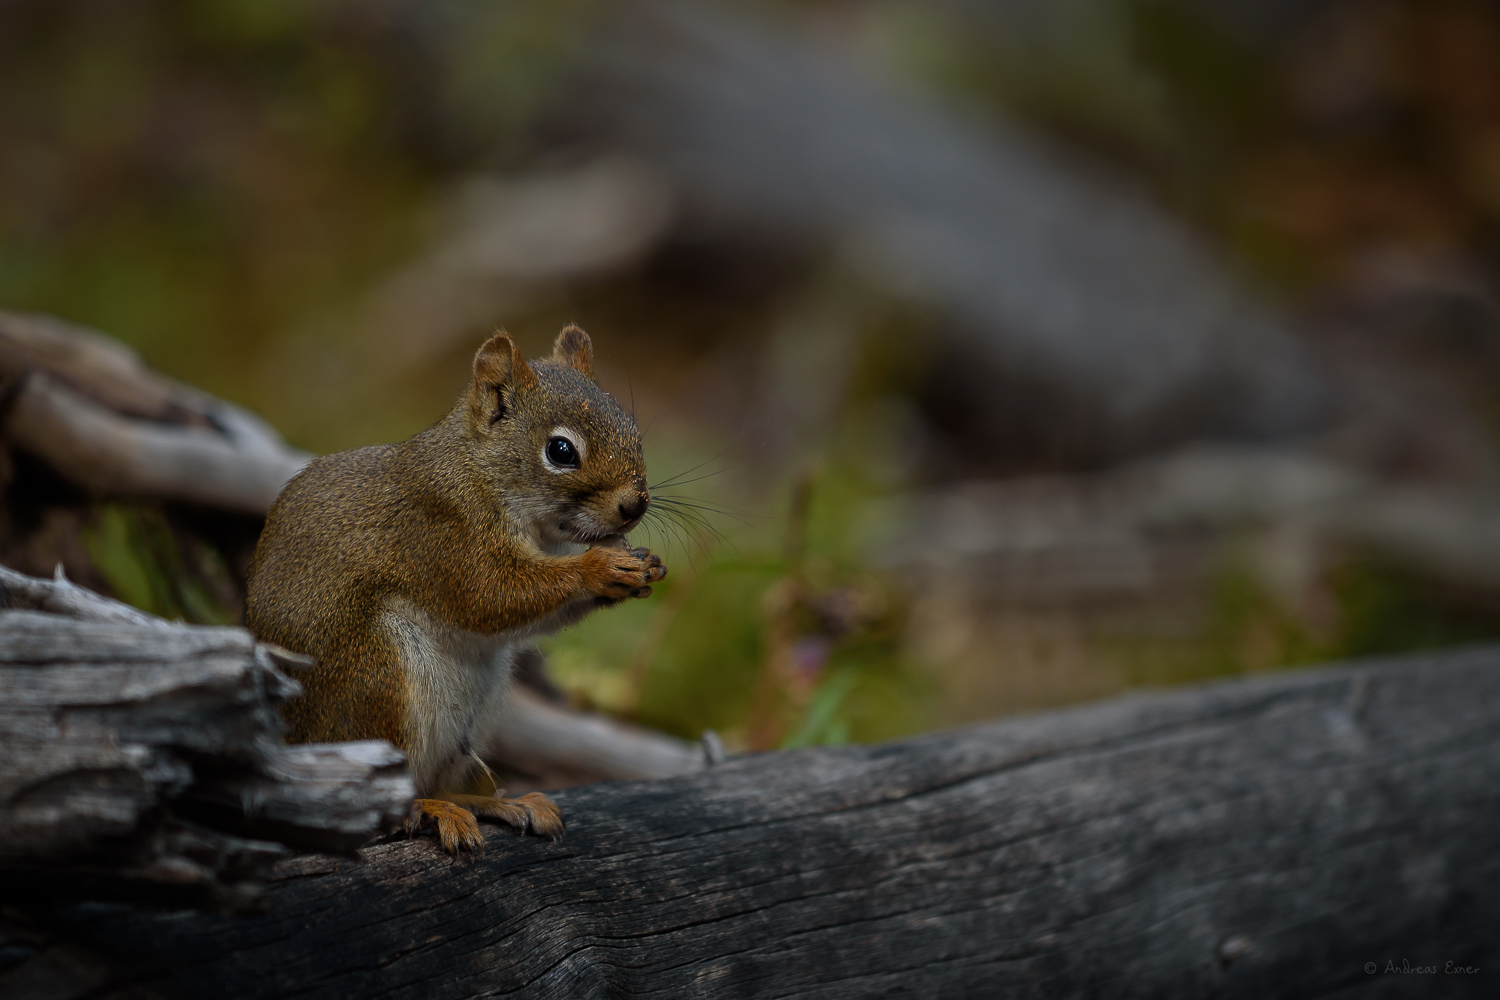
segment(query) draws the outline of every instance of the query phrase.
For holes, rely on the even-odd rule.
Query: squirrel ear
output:
[[[473,379],[470,389],[469,406],[471,421],[478,426],[491,425],[506,415],[506,389],[514,390],[527,388],[536,384],[536,376],[508,334],[499,331],[478,349],[473,362]]]
[[[569,366],[592,378],[593,374],[593,353],[591,340],[586,332],[576,325],[570,324],[561,331],[555,343],[553,357],[555,361]]]

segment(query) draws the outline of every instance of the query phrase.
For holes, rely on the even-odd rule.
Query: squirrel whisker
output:
[[[693,545],[684,534],[683,530],[672,520],[660,511],[653,512],[649,510],[642,523],[649,523],[652,527],[660,529],[663,533],[663,537],[675,542],[675,546],[692,558]],[[703,548],[702,542],[698,542],[698,547]]]
[[[684,511],[664,507],[657,510],[655,516],[662,526],[673,533],[690,557],[695,545],[706,557],[712,554],[712,546],[703,539],[705,534],[714,540],[728,545],[728,538],[713,525],[699,515]]]
[[[692,545],[684,536],[683,531],[676,522],[669,518],[662,512],[658,511],[654,514],[648,511],[647,519],[673,537],[681,548],[690,555],[692,550]]]
[[[671,495],[659,495],[653,496],[653,501],[661,503],[664,507],[685,508],[703,512],[731,517],[740,520],[745,515],[743,511],[721,505],[699,498],[688,498]]]
[[[656,484],[651,485],[650,489],[654,491],[659,488],[668,488],[679,484],[682,477],[687,476],[718,460],[730,449],[728,445],[713,455],[688,469]],[[729,470],[732,466],[707,475],[718,475]]]

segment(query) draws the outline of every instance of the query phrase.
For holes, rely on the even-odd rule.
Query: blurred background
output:
[[[503,326],[534,356],[570,321],[592,333],[600,382],[637,415],[659,504],[636,540],[665,554],[673,574],[652,598],[599,615],[546,644],[551,680],[572,703],[689,737],[714,727],[734,750],[874,740],[1157,685],[1500,637],[1500,6],[1475,0],[762,0],[738,3],[456,0],[8,0],[0,5],[0,308],[50,314],[118,336],[159,370],[261,413],[297,445],[320,453],[406,437],[447,411],[484,336]],[[152,611],[193,621],[236,621],[250,524],[232,539],[147,502],[108,501],[45,524],[5,520],[0,561],[37,573],[63,558],[73,576]]]

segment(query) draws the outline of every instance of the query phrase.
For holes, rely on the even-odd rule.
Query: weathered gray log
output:
[[[277,704],[301,690],[280,668],[300,658],[256,641],[242,628],[187,626],[158,620],[61,580],[44,581],[0,569],[0,589],[11,609],[0,611],[0,880],[62,894],[134,893],[237,905],[253,900],[257,870],[292,847],[348,851],[400,823],[414,791],[402,754],[378,741],[289,747],[282,744]]]
[[[569,834],[556,845],[493,828],[479,860],[449,860],[428,840],[389,842],[363,851],[364,863],[307,858],[282,862],[264,914],[240,919],[78,906],[53,910],[36,957],[9,973],[66,993],[60,953],[106,996],[321,997],[744,997],[1494,996],[1500,963],[1500,649],[1490,648],[1259,678],[1127,699],[884,746],[820,749],[741,758],[692,777],[576,788],[559,794]]]
[[[94,492],[186,501],[235,512],[263,515],[286,482],[312,457],[288,446],[264,421],[247,411],[170,380],[148,369],[130,349],[97,333],[46,317],[0,313],[0,370],[12,384],[2,432],[8,441],[43,460],[68,480]]]

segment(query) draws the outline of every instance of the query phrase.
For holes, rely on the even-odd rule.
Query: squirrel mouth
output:
[[[560,535],[573,542],[580,544],[591,544],[602,540],[618,533],[590,525],[582,524],[576,519],[566,518],[558,523],[557,528]]]

